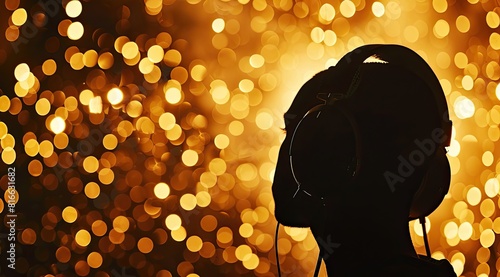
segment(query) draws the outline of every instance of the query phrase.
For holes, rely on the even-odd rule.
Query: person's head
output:
[[[367,50],[353,51],[353,55],[344,57],[337,66],[317,74],[302,87],[285,115],[286,129],[287,134],[280,151],[273,187],[276,203],[276,218],[288,212],[279,199],[284,193],[280,183],[291,183],[301,191],[327,199],[329,205],[361,207],[344,211],[357,213],[364,208],[376,206],[389,209],[399,216],[408,218],[414,196],[430,168],[435,167],[435,157],[439,156],[439,170],[445,170],[435,178],[445,183],[449,170],[443,149],[451,134],[451,128],[448,124],[446,103],[440,85],[432,71],[423,60],[418,60],[417,65],[413,64],[416,54],[404,47],[391,45]],[[434,190],[436,196],[418,208],[424,213],[429,213],[436,208],[446,192],[449,183]],[[376,53],[383,61],[387,56],[387,62],[363,63],[366,58]],[[413,62],[401,61],[410,51],[414,56],[408,58]],[[311,214],[312,221],[321,221],[317,214]],[[340,100],[333,101],[334,96]]]

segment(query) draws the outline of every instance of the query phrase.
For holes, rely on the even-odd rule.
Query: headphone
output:
[[[445,96],[438,79],[430,67],[417,53],[406,47],[399,45],[364,45],[347,54],[339,61],[335,67],[330,67],[325,75],[336,83],[338,87],[323,95],[316,95],[325,102],[316,106],[306,112],[296,125],[293,131],[288,152],[292,174],[297,186],[294,197],[300,192],[324,202],[327,197],[324,191],[313,192],[304,188],[297,168],[293,166],[296,161],[293,156],[300,150],[301,145],[296,142],[298,136],[307,136],[311,129],[323,130],[332,129],[332,121],[338,120],[337,125],[347,127],[354,137],[354,151],[349,159],[342,157],[345,161],[336,161],[340,167],[337,171],[344,172],[334,177],[339,181],[338,183],[348,185],[353,183],[362,170],[363,164],[362,157],[363,149],[359,127],[354,116],[346,103],[356,92],[360,81],[359,66],[368,58],[374,56],[389,64],[400,66],[414,74],[426,84],[433,96],[438,114],[440,126],[438,130],[442,139],[435,147],[435,152],[430,158],[428,168],[413,198],[408,220],[426,217],[437,208],[448,191],[450,182],[450,166],[446,156],[445,147],[449,146],[451,137],[452,123],[449,118]],[[285,118],[290,118],[295,116],[286,113]]]
[[[422,226],[427,256],[431,257],[425,229],[425,218],[439,206],[449,189],[451,174],[445,148],[450,144],[452,129],[452,123],[449,118],[447,102],[444,93],[437,77],[425,60],[412,50],[401,45],[383,44],[374,44],[358,47],[341,58],[336,66],[331,67],[323,74],[320,86],[320,90],[316,92],[316,98],[323,100],[322,104],[303,98],[299,93],[294,101],[296,105],[312,104],[316,105],[303,114],[295,114],[288,112],[284,115],[285,122],[290,121],[296,122],[291,135],[290,144],[287,150],[291,174],[297,186],[296,190],[292,197],[307,198],[313,203],[320,203],[324,208],[330,196],[338,190],[346,189],[352,186],[363,170],[363,148],[360,129],[355,117],[350,108],[349,99],[354,96],[361,81],[360,72],[360,66],[369,58],[374,56],[385,63],[398,66],[412,73],[425,84],[432,94],[436,107],[439,125],[437,129],[441,138],[435,145],[434,152],[428,156],[428,164],[421,182],[414,193],[408,217],[409,220],[419,219]],[[319,156],[326,159],[333,156],[328,169],[322,168],[317,170],[326,170],[330,178],[335,179],[335,185],[328,182],[329,187],[319,187],[307,186],[308,181],[304,182],[304,174],[315,174],[310,172],[302,173],[298,164],[307,162],[300,159],[304,141],[312,133],[316,134],[315,138],[320,138],[326,140],[319,142],[310,142],[321,144],[337,144],[336,150],[343,151],[338,155],[331,155],[325,146]],[[320,253],[314,276],[318,274],[323,251],[320,246]],[[323,136],[325,132],[336,131],[335,136]],[[330,87],[325,86],[324,78],[328,78]],[[338,135],[338,141],[325,141],[334,138]],[[278,261],[278,272],[280,272],[279,259]],[[276,231],[277,237],[279,226],[279,222]],[[308,152],[304,155],[313,155]],[[332,82],[336,87],[331,87]]]

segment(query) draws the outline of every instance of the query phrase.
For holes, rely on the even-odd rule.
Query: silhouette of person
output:
[[[416,54],[405,47],[394,45],[369,45],[351,52],[355,57],[346,55],[336,66],[317,74],[302,86],[284,117],[286,136],[280,150],[272,189],[276,205],[275,214],[278,221],[287,226],[310,227],[320,249],[320,256],[325,262],[328,276],[456,276],[448,260],[437,260],[416,253],[409,232],[408,219],[423,218],[432,212],[439,204],[448,190],[450,172],[444,149],[451,136],[451,124],[447,118],[447,107],[441,87],[432,71],[422,59],[416,65],[403,59],[415,59]],[[377,55],[383,62],[363,63],[366,56]],[[418,71],[430,71],[422,74]]]

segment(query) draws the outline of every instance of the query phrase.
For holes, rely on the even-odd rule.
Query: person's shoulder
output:
[[[339,276],[349,276],[364,277],[368,276],[373,277],[457,277],[451,264],[446,260],[438,260],[424,256],[419,256],[419,258],[400,256],[399,257],[379,259],[374,259],[369,262],[361,262],[355,267],[350,268],[357,268],[347,273],[341,274]]]
[[[402,257],[395,259],[391,262],[386,264],[381,271],[384,272],[380,276],[391,276],[426,277],[455,277],[457,276],[453,268],[449,262],[446,259],[440,260],[435,259],[424,256],[419,256],[419,258],[407,257]]]
[[[435,276],[456,277],[457,276],[452,266],[448,260],[444,259],[439,260],[432,258],[426,257],[428,256],[419,255],[419,259],[414,259],[416,260],[421,264],[425,264],[428,268],[434,272]]]

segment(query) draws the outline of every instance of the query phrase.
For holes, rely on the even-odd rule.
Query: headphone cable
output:
[[[321,246],[319,246],[319,253],[318,258],[315,269],[314,274],[313,276],[315,277],[319,276],[320,267],[321,267],[322,258],[324,254],[324,248]]]
[[[426,252],[427,256],[430,258],[431,257],[431,253],[429,244],[426,230],[426,226],[425,217],[421,217],[420,216],[419,221],[422,227],[423,236]]]
[[[278,221],[277,224],[275,235],[275,250],[276,260],[277,266],[278,276],[281,277],[281,271],[279,258],[278,251],[278,235],[280,223]]]

